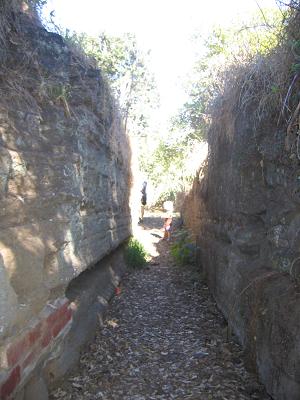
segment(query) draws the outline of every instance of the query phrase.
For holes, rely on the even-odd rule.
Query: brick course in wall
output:
[[[40,315],[40,321],[33,325],[32,328],[21,334],[12,342],[2,347],[0,385],[0,400],[6,400],[11,399],[18,385],[26,380],[30,373],[41,359],[43,355],[51,346],[59,341],[70,328],[72,320],[72,304],[66,298],[59,299],[53,304],[48,304]]]

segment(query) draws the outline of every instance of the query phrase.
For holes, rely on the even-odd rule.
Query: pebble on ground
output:
[[[234,340],[227,341],[226,323],[196,268],[189,266],[176,266],[170,253],[170,244],[156,238],[161,234],[161,218],[158,214],[145,218],[143,225],[137,229],[143,230],[143,239],[154,242],[159,256],[147,268],[126,274],[121,286],[121,293],[111,301],[103,327],[99,327],[95,340],[81,357],[79,370],[65,380],[62,386],[52,391],[49,399],[70,400],[153,400],[189,399],[198,400],[265,400],[270,399],[255,375],[246,370],[242,350]]]

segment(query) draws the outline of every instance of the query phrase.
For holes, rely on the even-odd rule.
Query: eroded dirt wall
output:
[[[66,334],[72,324],[72,320],[76,307],[65,295],[66,288],[73,279],[117,248],[130,234],[129,192],[130,188],[130,148],[114,101],[100,73],[68,47],[59,35],[48,32],[25,15],[15,15],[9,20],[18,22],[10,27],[6,48],[1,48],[0,89],[1,93],[0,104],[0,399],[10,398],[17,386],[22,386],[39,363]],[[115,283],[114,271],[109,263],[104,267],[111,271],[110,277],[102,282]]]
[[[228,320],[230,325],[245,348],[252,365],[256,367],[262,381],[275,400],[299,400],[300,396],[300,288],[298,284],[300,268],[300,196],[300,162],[296,153],[296,140],[292,152],[286,152],[284,144],[286,132],[276,126],[276,116],[270,116],[269,123],[261,126],[258,131],[253,130],[253,115],[250,109],[244,113],[239,110],[237,105],[224,103],[218,120],[213,123],[209,136],[209,156],[206,165],[195,180],[192,190],[186,200],[183,211],[184,222],[194,231],[200,250],[201,263],[211,289],[219,306]]]

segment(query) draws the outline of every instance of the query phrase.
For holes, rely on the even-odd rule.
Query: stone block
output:
[[[12,394],[17,387],[17,386],[21,379],[21,371],[20,366],[16,366],[11,372],[6,380],[2,383],[1,382],[0,391],[0,396],[1,400],[4,400],[9,399]]]
[[[34,376],[26,385],[24,389],[24,396],[23,400],[48,400],[49,396],[48,395],[48,390],[46,385],[45,382],[42,377],[38,376]]]
[[[31,347],[30,346],[29,339],[28,335],[26,335],[16,342],[12,342],[9,346],[7,350],[7,360],[8,366],[9,368],[13,366],[22,359],[24,358],[25,354],[29,351]]]

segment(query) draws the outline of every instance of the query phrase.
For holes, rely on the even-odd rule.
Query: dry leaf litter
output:
[[[147,268],[126,274],[121,286],[121,293],[111,301],[103,326],[99,328],[94,341],[81,357],[79,369],[50,394],[50,399],[67,400],[83,399],[88,400],[150,400],[154,399],[233,400],[270,399],[255,375],[246,370],[241,347],[233,340],[227,341],[226,324],[207,287],[194,267],[188,266],[182,267],[176,266],[170,253],[170,243],[161,240],[161,218],[156,215],[144,219],[143,226],[138,228],[137,236],[145,245],[153,244],[157,252]]]

